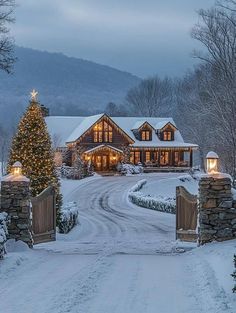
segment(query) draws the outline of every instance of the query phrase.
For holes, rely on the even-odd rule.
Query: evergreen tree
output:
[[[59,181],[56,173],[53,156],[51,141],[43,115],[41,107],[34,97],[32,99],[26,111],[19,124],[17,133],[13,139],[8,166],[8,172],[10,172],[11,167],[16,161],[20,161],[22,164],[22,174],[31,179],[31,193],[33,197],[39,194],[50,185],[55,186],[57,197],[57,212],[59,212],[62,199],[59,191],[60,187]]]

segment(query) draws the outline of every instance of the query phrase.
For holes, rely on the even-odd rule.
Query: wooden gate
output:
[[[56,240],[56,209],[55,196],[55,192],[53,187],[50,186],[37,196],[31,199],[32,205],[32,229],[34,244]]]
[[[197,226],[197,196],[195,196],[191,194],[182,186],[178,186],[177,188],[176,186],[176,239],[179,239],[185,241],[196,241],[197,239],[197,234],[196,230]]]

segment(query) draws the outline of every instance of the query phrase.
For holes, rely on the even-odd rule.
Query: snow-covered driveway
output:
[[[64,182],[63,187],[65,195],[65,201],[78,201],[80,210],[80,217],[81,225],[77,226],[67,235],[58,235],[58,242],[37,245],[33,251],[29,251],[10,253],[0,266],[0,312],[9,313],[63,313],[67,312],[80,313],[183,313],[208,313],[235,312],[231,304],[232,299],[218,283],[215,273],[202,252],[196,256],[195,251],[186,253],[177,253],[175,239],[175,216],[137,207],[129,203],[127,199],[127,193],[130,187],[143,177],[110,177],[102,178],[98,177],[78,182]],[[158,174],[146,176],[149,181],[163,179],[177,174]],[[226,257],[222,251],[222,259]]]

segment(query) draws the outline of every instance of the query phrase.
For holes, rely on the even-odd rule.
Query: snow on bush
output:
[[[6,222],[7,220],[7,213],[3,212],[4,213],[0,213],[0,259],[2,259],[5,253],[5,243],[7,239],[7,234],[8,234]]]
[[[233,288],[233,292],[236,293],[236,253],[234,256],[234,264],[235,270],[233,274],[232,275],[233,279],[234,277],[235,284]]]
[[[119,172],[124,175],[137,174],[139,174],[143,172],[143,168],[142,165],[136,165],[125,163],[119,163],[117,166],[117,168],[118,172]]]
[[[58,227],[60,233],[68,233],[78,222],[78,215],[79,215],[77,203],[75,202],[69,202],[62,206],[60,220]]]
[[[156,196],[154,197],[149,195],[145,195],[141,192],[140,191],[142,188],[147,182],[146,180],[141,180],[129,190],[128,196],[130,201],[135,204],[142,207],[159,211],[164,212],[175,214],[176,210],[176,202],[174,198],[160,196]]]
[[[56,169],[58,177],[70,179],[82,179],[86,177],[94,175],[93,167],[91,163],[92,162],[87,163],[81,162],[83,161],[79,161],[72,167],[68,166],[63,163],[61,166],[62,167],[57,167]]]

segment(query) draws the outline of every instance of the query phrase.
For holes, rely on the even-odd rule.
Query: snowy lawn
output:
[[[168,177],[165,176],[153,181],[143,179],[131,188],[129,192],[129,197],[130,201],[139,206],[163,212],[175,213],[176,209],[176,186],[184,186],[190,193],[194,194],[198,194],[198,180],[194,179],[188,174],[182,175],[173,173],[169,173]]]

